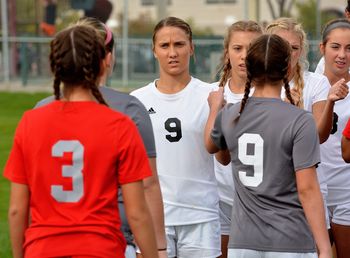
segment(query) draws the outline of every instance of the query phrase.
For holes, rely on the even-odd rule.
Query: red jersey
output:
[[[348,139],[350,139],[350,119],[349,119],[346,125],[346,126],[343,131],[343,136],[347,138]]]
[[[25,241],[24,245],[26,257],[43,257],[75,255],[90,255],[100,257],[124,257],[125,241],[120,229],[120,222],[117,199],[118,185],[140,180],[151,175],[148,159],[141,139],[133,122],[123,114],[114,111],[105,106],[92,101],[74,102],[66,102],[56,101],[45,106],[26,112],[20,122],[15,133],[14,144],[5,168],[4,176],[14,182],[28,185],[30,192],[30,205],[31,223],[25,234]]]

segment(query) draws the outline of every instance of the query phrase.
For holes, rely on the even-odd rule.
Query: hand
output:
[[[345,79],[341,79],[334,84],[331,87],[328,94],[328,100],[335,102],[337,101],[345,98],[349,92],[349,89],[346,83],[345,84]]]
[[[224,88],[222,87],[220,87],[217,91],[213,91],[209,93],[208,99],[208,103],[211,110],[217,110],[217,111],[221,109],[226,103],[223,92],[224,92]]]

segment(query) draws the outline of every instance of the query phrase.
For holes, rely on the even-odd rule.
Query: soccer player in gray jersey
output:
[[[152,176],[145,179],[144,182],[146,200],[154,223],[157,241],[159,258],[167,258],[165,233],[164,226],[164,221],[163,204],[156,166],[156,153],[154,137],[152,125],[149,115],[143,104],[135,97],[125,93],[120,92],[104,86],[100,86],[99,89],[103,97],[108,104],[110,108],[125,114],[131,118],[136,125],[143,141],[149,160],[152,170]],[[111,75],[115,61],[114,55],[114,38],[112,33],[107,26],[98,20],[93,18],[84,18],[77,22],[82,25],[90,26],[97,30],[104,40],[107,54],[105,60],[107,68],[100,79],[99,85],[105,85],[108,78]],[[121,228],[128,245],[125,254],[126,258],[132,258],[136,257],[135,245],[134,238],[127,220],[122,199],[121,191],[119,191],[119,211],[122,223]],[[35,107],[37,107],[53,102],[55,97],[51,96],[38,102]]]
[[[317,180],[315,167],[319,162],[319,141],[315,123],[311,114],[281,100],[281,90],[284,83],[287,98],[293,105],[288,82],[288,73],[290,65],[290,48],[287,42],[276,35],[263,35],[253,42],[248,51],[246,59],[247,79],[245,94],[241,104],[228,104],[220,111],[224,103],[222,89],[211,93],[208,99],[211,109],[205,132],[205,143],[208,151],[216,154],[220,163],[227,164],[231,161],[235,188],[231,230],[228,253],[228,257],[242,257],[289,258],[314,257],[331,258],[331,249],[325,221],[322,197]],[[255,89],[252,97],[248,97],[251,86]]]

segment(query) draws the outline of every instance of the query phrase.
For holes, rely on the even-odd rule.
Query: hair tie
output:
[[[106,34],[105,42],[104,43],[106,46],[109,42],[110,44],[111,38],[112,40],[112,35],[113,35],[110,29],[104,24],[103,24],[105,28]]]

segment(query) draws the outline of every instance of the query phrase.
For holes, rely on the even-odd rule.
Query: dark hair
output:
[[[153,43],[153,50],[154,48],[156,37],[156,35],[159,30],[164,27],[175,27],[179,28],[185,32],[188,37],[190,42],[192,43],[192,31],[190,26],[188,23],[181,19],[176,17],[169,17],[162,19],[155,27],[153,31],[152,41]]]
[[[219,87],[223,87],[225,85],[231,74],[232,67],[230,61],[228,57],[229,45],[231,37],[235,32],[251,32],[259,34],[262,34],[263,32],[261,27],[257,22],[248,20],[249,21],[239,21],[234,23],[230,26],[228,28],[223,42],[224,48],[223,54],[221,58],[221,63],[219,69],[221,72],[220,76]]]
[[[347,5],[345,9],[346,11],[350,12],[350,0],[347,0]]]
[[[280,85],[281,81],[283,81],[288,100],[294,105],[293,99],[291,98],[288,80],[288,71],[290,63],[291,51],[290,44],[280,37],[274,34],[265,34],[257,38],[251,45],[248,51],[246,58],[247,80],[245,90],[244,98],[242,99],[240,112],[241,114],[248,99],[252,81],[256,86],[268,83],[275,85]]]
[[[104,23],[97,19],[92,17],[83,17],[85,18],[81,18],[76,24],[76,25],[80,25],[91,26],[97,30],[103,38],[106,50],[109,52],[112,52],[114,47],[115,39],[114,41],[114,36],[112,32]]]
[[[350,21],[344,18],[340,18],[338,19],[334,19],[330,21],[325,25],[323,30],[322,33],[322,44],[325,46],[328,40],[328,37],[331,31],[338,28],[349,29],[350,29]]]
[[[51,70],[54,75],[54,93],[56,100],[60,99],[60,85],[62,81],[65,87],[74,87],[80,85],[90,90],[99,103],[107,105],[100,92],[98,89],[97,81],[101,73],[101,62],[105,57],[105,47],[101,37],[96,30],[89,26],[76,25],[59,32],[51,42],[50,63]]]

